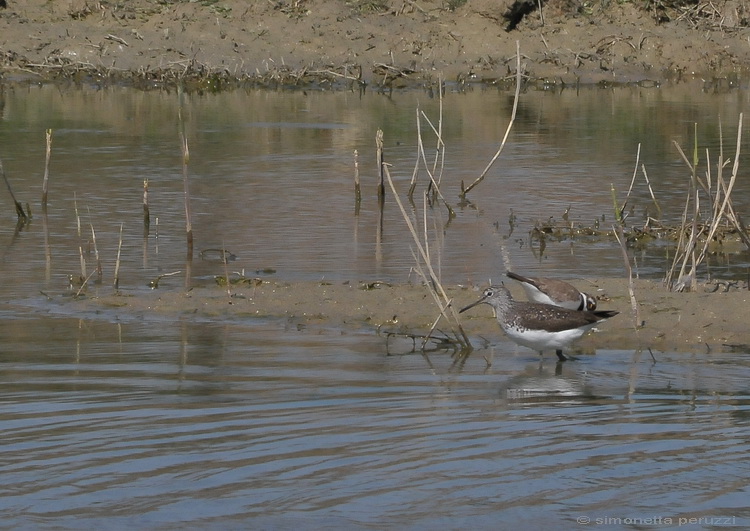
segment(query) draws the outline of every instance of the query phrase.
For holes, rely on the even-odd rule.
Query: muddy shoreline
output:
[[[547,1],[542,12],[529,12],[511,31],[507,16],[511,3],[491,0],[399,2],[382,1],[304,0],[247,3],[239,0],[200,2],[181,0],[134,0],[128,3],[87,0],[52,2],[44,0],[8,0],[0,5],[0,82],[38,82],[57,81],[90,84],[129,84],[144,89],[181,85],[190,90],[221,90],[239,87],[288,88],[377,87],[391,89],[432,86],[440,79],[457,84],[514,85],[516,42],[520,45],[524,80],[544,88],[585,84],[605,85],[635,83],[647,86],[699,79],[709,87],[722,89],[740,86],[750,70],[749,30],[741,16],[745,5],[735,2],[712,4],[712,11],[659,4],[658,12],[627,3],[586,3]]]
[[[186,290],[167,285],[154,290],[124,291],[117,293],[103,287],[81,298],[51,296],[48,307],[55,313],[115,321],[138,319],[175,321],[188,319],[240,325],[281,319],[285,328],[297,331],[316,330],[322,333],[344,333],[348,330],[364,330],[383,335],[424,335],[440,313],[425,287],[411,284],[397,285],[377,282],[369,283],[343,282],[339,283],[264,281],[256,284],[232,286],[228,293],[226,287],[206,285]],[[641,326],[637,330],[626,279],[576,279],[573,284],[599,298],[599,309],[615,310],[621,313],[600,326],[598,331],[585,336],[576,346],[584,352],[593,349],[647,349],[701,353],[750,348],[750,332],[744,319],[739,319],[750,301],[750,293],[745,285],[728,288],[726,284],[707,284],[694,293],[667,292],[661,282],[641,280],[635,282],[635,293]],[[461,316],[461,324],[475,347],[506,341],[488,305]],[[479,298],[481,286],[445,286],[457,309]],[[522,290],[512,280],[506,283],[516,299],[525,300]],[[447,328],[444,322],[438,328]]]

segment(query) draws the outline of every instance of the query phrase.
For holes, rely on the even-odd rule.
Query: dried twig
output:
[[[0,158],[0,174],[5,182],[7,188],[14,203],[18,220],[25,223],[28,219],[28,217],[22,206],[20,202],[18,202],[12,190],[9,182],[6,176],[2,162]]]
[[[386,165],[384,165],[383,170],[395,199],[414,241],[418,254],[414,256],[417,263],[417,272],[421,271],[423,266],[427,270],[422,274],[433,298],[441,311],[441,315],[445,317],[450,323],[455,323],[458,332],[457,336],[458,340],[464,348],[471,349],[471,344],[468,337],[461,326],[458,316],[455,310],[450,304],[451,299],[447,295],[433,267],[429,254],[429,247],[422,243],[418,233],[404,207],[398,195]],[[450,319],[446,312],[450,311]]]
[[[122,245],[123,240],[122,236],[123,232],[123,225],[121,222],[120,227],[119,236],[118,247],[115,266],[114,275],[113,285],[115,290],[119,290],[119,276]]]
[[[633,313],[634,327],[637,331],[642,325],[638,304],[635,295],[632,267],[630,261],[627,251],[622,225],[618,224],[613,225],[613,231],[621,249],[626,270],[628,277],[628,288],[631,302],[631,306]]]
[[[42,209],[46,211],[48,199],[48,187],[49,165],[51,155],[52,133],[52,129],[47,129],[45,133],[46,137],[45,169],[44,172],[42,190]]]
[[[460,196],[463,201],[469,192],[483,180],[487,173],[499,156],[504,148],[516,117],[521,85],[521,64],[520,43],[516,40],[516,57],[517,61],[516,70],[516,85],[514,101],[510,120],[504,136],[502,140],[499,148],[479,177],[471,184],[465,188],[462,181],[461,185],[461,192]]]

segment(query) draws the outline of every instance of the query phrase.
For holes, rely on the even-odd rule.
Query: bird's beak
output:
[[[459,310],[459,313],[462,313],[480,304],[485,302],[487,296],[482,296],[480,299],[473,303]]]

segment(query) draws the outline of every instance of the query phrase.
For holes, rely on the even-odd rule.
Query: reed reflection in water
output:
[[[140,322],[108,323],[70,319],[0,320],[3,382],[0,507],[7,527],[161,527],[246,525],[285,528],[296,526],[492,527],[522,520],[533,527],[576,522],[576,517],[732,516],[747,526],[748,452],[750,353],[700,354],[658,353],[655,364],[648,354],[607,350],[561,366],[503,341],[458,363],[446,353],[386,355],[382,339],[369,333],[329,331],[281,320],[229,325],[188,322]]]

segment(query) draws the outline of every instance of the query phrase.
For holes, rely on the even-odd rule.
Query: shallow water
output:
[[[65,90],[48,87],[4,88],[0,102],[0,155],[17,197],[33,204],[32,224],[15,233],[11,209],[0,229],[0,430],[0,515],[8,528],[363,528],[499,528],[519,521],[532,529],[587,524],[620,528],[674,527],[694,517],[697,527],[750,526],[748,451],[750,351],[692,353],[602,350],[561,365],[507,342],[499,333],[464,360],[439,351],[420,356],[369,331],[303,326],[292,320],[239,318],[230,323],[134,315],[121,319],[54,315],[46,299],[66,293],[69,275],[79,274],[79,243],[85,248],[88,271],[93,271],[92,224],[104,268],[103,289],[111,283],[120,225],[124,228],[120,289],[134,296],[158,275],[185,269],[181,167],[177,129],[177,95],[120,88]],[[191,155],[189,168],[196,250],[226,246],[237,256],[230,269],[284,280],[403,281],[410,277],[409,236],[395,204],[387,199],[380,230],[374,184],[374,130],[384,128],[387,160],[401,190],[408,184],[416,154],[414,115],[418,104],[436,123],[437,102],[424,93],[381,94],[242,92],[186,97],[184,109]],[[517,124],[501,159],[464,207],[457,205],[458,182],[474,180],[488,162],[505,130],[512,102],[507,93],[488,90],[445,96],[443,117],[446,151],[443,190],[458,215],[449,222],[444,212],[430,215],[438,234],[432,248],[446,282],[480,282],[499,277],[505,266],[563,276],[622,275],[621,257],[613,242],[567,241],[533,253],[526,238],[535,220],[560,215],[570,205],[570,218],[587,225],[611,212],[610,182],[623,195],[631,180],[637,143],[664,212],[681,214],[687,173],[671,143],[676,139],[688,151],[694,121],[710,150],[718,149],[718,117],[731,146],[748,92],[716,93],[683,86],[667,90],[638,88],[524,93]],[[49,207],[45,220],[39,207],[45,128],[53,128]],[[669,255],[661,248],[637,254],[640,273],[659,279]],[[715,259],[713,271],[738,278],[746,273],[747,255],[736,253]],[[193,283],[211,283],[225,268],[195,255]],[[149,179],[152,225],[148,238],[142,238],[142,180]],[[352,179],[355,148],[365,189],[360,212],[355,216]],[[634,190],[635,220],[650,206],[649,192],[637,184]],[[735,199],[739,209],[748,207],[750,184],[740,179]],[[183,276],[163,281],[161,289],[180,289]],[[82,220],[82,239],[77,234],[74,197]],[[508,237],[510,208],[518,220]]]
[[[428,218],[435,260],[445,281],[486,283],[509,267],[522,271],[578,276],[622,275],[622,260],[616,241],[583,239],[549,242],[544,250],[528,239],[534,224],[552,217],[559,221],[570,206],[569,220],[585,227],[608,227],[612,219],[612,185],[623,203],[632,178],[638,149],[666,222],[681,218],[690,174],[673,144],[676,140],[689,155],[696,123],[702,152],[708,148],[713,165],[718,158],[719,123],[724,131],[725,157],[733,155],[738,116],[745,108],[749,91],[717,93],[685,84],[671,89],[630,87],[613,90],[595,89],[524,93],[509,142],[484,181],[470,195],[471,205],[459,205],[460,183],[476,180],[495,152],[509,122],[512,94],[492,89],[447,94],[442,104],[445,157],[441,189],[457,215],[450,221],[445,208],[432,209]],[[184,96],[182,111],[190,150],[189,176],[196,250],[226,247],[238,257],[233,270],[275,269],[283,279],[406,281],[412,264],[411,237],[389,190],[381,222],[376,196],[375,131],[384,129],[385,154],[398,189],[406,190],[417,156],[416,110],[421,109],[435,125],[439,120],[439,101],[424,92],[394,94],[240,91],[231,93]],[[122,288],[141,287],[159,273],[185,269],[185,235],[182,172],[178,133],[179,96],[160,92],[140,92],[122,88],[63,90],[47,86],[5,88],[0,115],[0,142],[5,170],[21,202],[30,202],[37,217],[17,238],[10,219],[0,227],[0,272],[32,288],[42,279],[52,288],[65,285],[67,276],[80,270],[76,206],[82,226],[84,250],[90,251],[93,227],[108,283],[113,275],[120,225],[123,229]],[[637,272],[645,277],[662,279],[671,262],[670,250],[656,244],[637,253]],[[746,279],[750,258],[747,251],[709,257],[713,275]],[[640,170],[630,200],[633,226],[657,213]],[[47,226],[38,207],[44,166],[44,130],[53,129]],[[148,179],[152,225],[149,240],[143,241],[142,187]],[[750,181],[739,178],[733,196],[738,212],[750,207]],[[356,149],[364,194],[359,213],[355,215],[353,175]],[[421,170],[416,201],[420,219],[427,174]],[[421,124],[428,160],[433,161],[435,140]],[[195,276],[215,274],[216,265],[197,261]],[[741,168],[746,167],[750,136],[744,135]],[[49,261],[41,251],[47,231]]]
[[[285,327],[285,322],[266,322],[244,326],[185,322],[125,324],[58,319],[33,320],[37,334],[55,335],[54,347],[24,340],[4,341],[3,380],[0,507],[6,526],[181,528],[185,525],[290,528],[295,526],[364,528],[493,527],[519,519],[536,528],[557,523],[575,524],[577,518],[731,517],[742,527],[749,523],[747,433],[750,422],[750,353],[687,355],[603,351],[560,366],[502,341],[458,361],[443,353],[386,355],[381,338],[369,333],[337,332]],[[13,336],[18,322],[2,320],[1,337]]]

